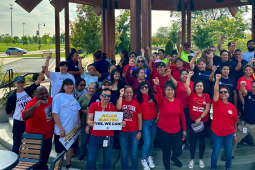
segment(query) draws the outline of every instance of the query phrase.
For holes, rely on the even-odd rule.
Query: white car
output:
[[[9,55],[12,53],[19,53],[26,54],[27,52],[28,51],[17,47],[10,47],[12,48],[8,48],[6,51],[6,54]]]

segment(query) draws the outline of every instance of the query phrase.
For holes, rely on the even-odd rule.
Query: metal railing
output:
[[[7,74],[8,72],[9,74],[8,73],[9,76],[9,81],[7,82],[11,82],[12,79],[13,81],[13,69],[8,69],[5,73],[0,82],[0,86],[1,85],[3,81]],[[11,84],[6,83],[9,85],[9,90],[11,90]],[[1,89],[1,88],[0,87],[0,89]]]

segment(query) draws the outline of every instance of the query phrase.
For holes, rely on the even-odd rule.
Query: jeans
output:
[[[97,156],[100,148],[103,146],[103,141],[107,138],[105,137],[100,137],[91,135],[90,138],[88,148],[88,156],[87,161],[86,170],[94,170],[96,169],[95,165],[96,165]],[[111,157],[113,144],[114,140],[114,136],[111,136],[110,139],[110,145],[107,147],[103,147],[103,170],[109,170],[111,162]]]
[[[178,132],[173,134],[166,132],[159,128],[158,129],[158,134],[160,141],[162,149],[163,155],[163,163],[166,170],[170,170],[170,160],[171,150],[173,151],[172,158],[176,158],[180,156],[181,156],[182,152],[182,130],[181,130]]]
[[[138,168],[138,156],[137,152],[139,141],[138,141],[135,139],[138,132],[139,131],[129,132],[121,132],[120,130],[119,134],[119,138],[121,150],[121,165],[123,170],[127,170],[128,168],[128,153],[130,149],[131,155],[131,163],[132,161],[131,168],[133,170],[137,170]]]
[[[48,165],[47,164],[50,154],[52,146],[52,138],[48,138],[50,139],[45,139],[44,141],[42,155],[42,159],[39,165],[32,169],[48,169]]]
[[[81,130],[81,149],[82,155],[86,155],[87,141],[89,136],[90,135],[86,133],[86,125],[82,125]]]
[[[12,151],[18,154],[19,156],[19,149],[21,144],[22,136],[22,135],[25,131],[26,127],[26,123],[23,121],[21,121],[14,119],[13,128],[12,133],[13,131],[13,144]]]
[[[142,148],[142,160],[146,159],[147,157],[152,156],[152,154],[154,146],[154,141],[157,131],[157,123],[155,123],[156,119],[155,117],[155,119],[147,120],[143,120],[143,124],[142,127],[143,131],[142,135],[144,143],[143,147]]]
[[[226,159],[225,168],[227,169],[231,168],[232,150],[233,134],[232,134],[225,136],[218,136],[213,132],[212,131],[213,145],[213,150],[211,158],[211,167],[212,169],[216,169],[217,167],[217,161],[218,157],[222,144],[223,143],[224,143],[225,155]]]

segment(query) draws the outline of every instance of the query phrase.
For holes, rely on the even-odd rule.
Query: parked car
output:
[[[8,48],[6,51],[6,54],[9,55],[12,53],[20,53],[25,54],[28,52],[26,50],[16,47],[10,47],[12,48]]]

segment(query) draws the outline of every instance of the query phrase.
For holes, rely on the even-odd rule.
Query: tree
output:
[[[49,39],[49,35],[45,34],[46,35],[43,35],[41,39],[41,43],[44,43],[46,47],[47,42],[48,37]]]
[[[167,39],[167,35],[169,32],[170,28],[168,27],[159,27],[158,31],[157,29],[156,37],[165,39],[166,37]]]
[[[83,5],[77,5],[76,8],[77,16],[73,22],[72,21],[72,25],[71,30],[73,34],[70,38],[71,43],[74,48],[83,49],[85,49],[86,53],[90,54],[91,53],[98,49],[101,49],[101,24],[100,17],[95,14],[93,10],[93,6]]]
[[[152,38],[152,45],[158,45],[159,43],[159,38],[158,38],[154,36]]]
[[[21,40],[20,39],[18,36],[14,36],[12,39],[12,43],[16,44],[17,43]]]
[[[165,51],[166,55],[171,55],[173,50],[173,46],[174,47],[172,40],[171,42],[171,39],[169,39],[166,44]]]
[[[33,38],[30,36],[27,37],[29,41],[29,44],[33,44],[34,42],[33,43]]]
[[[9,43],[11,43],[12,39],[10,35],[8,34],[6,34],[3,39],[3,43],[6,43],[9,48]]]
[[[22,36],[21,39],[22,39],[22,43],[23,45],[27,45],[28,44],[27,39],[28,41],[28,37],[26,36]]]
[[[174,48],[177,42],[178,34],[178,33],[181,29],[181,27],[179,23],[175,20],[174,22],[173,20],[171,27],[170,26],[170,31],[167,36],[168,36],[169,39],[171,39],[174,45]]]
[[[32,36],[33,42],[33,43],[37,44],[39,39],[38,36]]]

